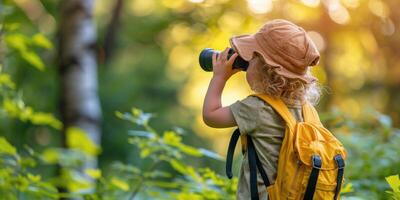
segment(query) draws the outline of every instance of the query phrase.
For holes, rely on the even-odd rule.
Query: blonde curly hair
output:
[[[299,79],[288,78],[281,75],[276,72],[276,68],[270,66],[263,62],[264,61],[257,54],[256,57],[263,63],[255,66],[255,72],[254,83],[252,87],[253,92],[262,93],[281,98],[287,105],[301,105],[307,101],[314,105],[316,105],[319,101],[321,93],[321,88],[318,81],[311,83],[307,83]],[[306,75],[311,75],[310,69],[308,70]]]

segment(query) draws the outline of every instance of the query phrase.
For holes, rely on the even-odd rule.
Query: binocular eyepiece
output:
[[[202,69],[209,72],[212,71],[213,71],[212,56],[214,53],[218,55],[216,56],[220,55],[220,51],[216,51],[210,48],[206,48],[202,50],[199,56],[199,62]],[[246,71],[248,67],[249,63],[245,60],[239,56],[234,60],[234,64],[233,62],[232,67],[234,69],[241,69],[242,71]],[[227,59],[229,59],[235,52],[233,48],[230,48],[228,52]]]

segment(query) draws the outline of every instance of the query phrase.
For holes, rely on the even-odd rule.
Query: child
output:
[[[320,56],[318,51],[310,38],[302,28],[286,20],[278,19],[267,22],[256,34],[231,37],[230,42],[236,53],[227,61],[227,55],[229,48],[225,49],[219,56],[213,55],[213,75],[203,104],[203,120],[210,127],[221,128],[238,126],[241,134],[247,134],[252,137],[256,151],[269,180],[273,184],[276,177],[279,153],[285,131],[285,122],[279,114],[267,103],[255,96],[250,96],[229,106],[221,107],[221,94],[226,82],[231,76],[240,70],[232,70],[232,64],[235,58],[239,55],[249,63],[246,75],[247,82],[253,91],[282,99],[298,122],[303,121],[301,106],[307,101],[314,104],[318,101],[320,93],[316,78],[311,75],[309,67],[317,64]],[[246,153],[244,155],[240,171],[237,195],[237,200],[250,200],[249,166]],[[259,199],[267,199],[268,195],[259,172],[257,179]]]

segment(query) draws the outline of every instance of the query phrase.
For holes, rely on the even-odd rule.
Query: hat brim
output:
[[[279,74],[288,78],[297,79],[299,79],[307,83],[311,83],[316,81],[317,79],[314,77],[307,74],[302,75],[296,74],[288,70],[284,67],[273,60],[270,55],[261,48],[256,39],[254,34],[250,34],[252,35],[243,35],[235,36],[230,39],[230,42],[231,46],[244,60],[249,61],[254,57],[254,53],[257,53],[262,56],[265,63],[272,67],[277,68],[279,68],[275,71]]]

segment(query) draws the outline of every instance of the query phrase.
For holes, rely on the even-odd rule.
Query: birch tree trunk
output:
[[[101,111],[98,93],[97,64],[96,57],[96,32],[92,17],[93,0],[65,0],[61,2],[60,9],[59,38],[59,64],[60,90],[60,103],[61,117],[64,124],[63,134],[64,136],[64,145],[66,148],[65,139],[65,130],[72,126],[80,128],[85,131],[94,143],[99,144],[101,131],[100,127],[101,117]],[[82,171],[87,168],[97,168],[97,158],[85,161]],[[90,182],[94,181],[86,177]]]

